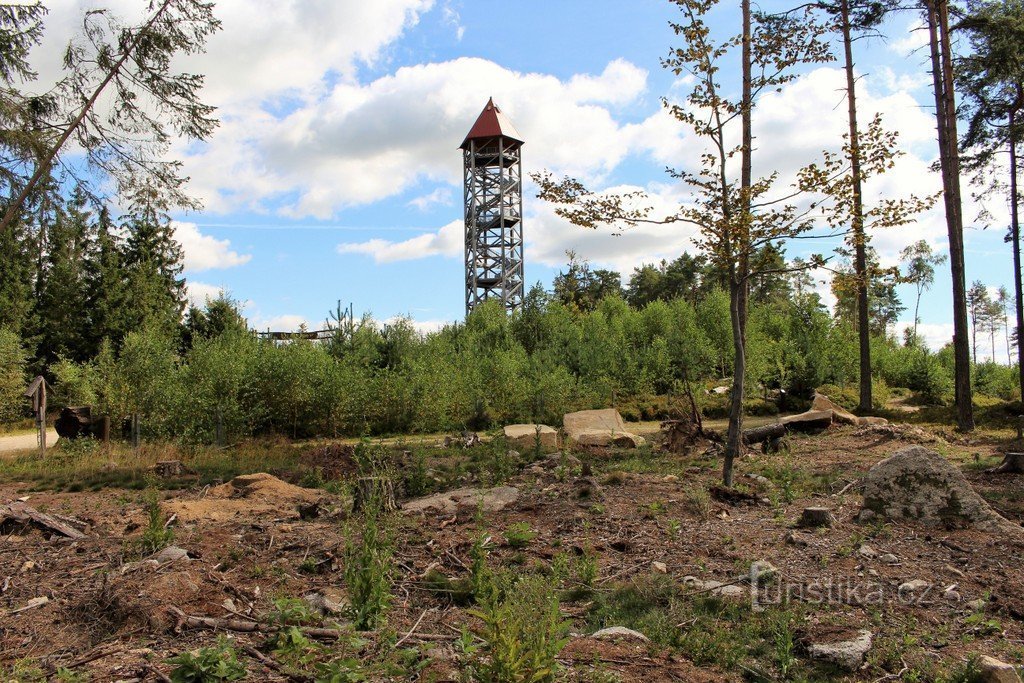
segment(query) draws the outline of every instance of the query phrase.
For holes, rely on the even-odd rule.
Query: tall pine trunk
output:
[[[1019,384],[1024,401],[1024,294],[1022,294],[1021,267],[1021,250],[1019,216],[1019,198],[1017,182],[1017,160],[1015,131],[1016,117],[1015,112],[1011,110],[1009,117],[1010,142],[1009,146],[1010,156],[1010,203],[1011,235],[1013,247],[1015,305],[1017,331],[1017,352]]]
[[[857,287],[857,313],[860,361],[859,401],[859,412],[870,412],[872,408],[872,377],[870,342],[867,259],[866,250],[866,237],[864,228],[860,154],[851,30],[848,0],[841,0],[840,15],[844,50],[847,90],[852,190],[853,191],[851,225],[855,251],[854,265]]]
[[[975,427],[972,402],[970,341],[968,329],[962,219],[955,103],[949,35],[947,0],[924,0],[929,36],[940,162],[949,246],[953,301],[954,386],[958,429],[971,432]]]
[[[734,236],[730,240],[735,247],[733,251],[734,259],[730,264],[730,316],[735,357],[727,439],[723,469],[723,484],[731,488],[733,482],[733,470],[735,459],[741,454],[742,442],[743,403],[746,364],[745,345],[745,334],[749,280],[750,212],[751,208],[752,162],[752,132],[751,128],[752,86],[751,17],[750,0],[741,0],[741,7],[743,27],[742,44],[742,98],[740,106],[742,134],[741,157],[740,202],[734,218],[737,222]]]

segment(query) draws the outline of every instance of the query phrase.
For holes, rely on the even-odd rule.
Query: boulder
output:
[[[557,430],[547,425],[535,424],[514,424],[505,426],[503,430],[506,441],[509,447],[514,448],[522,452],[532,452],[538,445],[539,436],[539,446],[546,454],[559,448]]]
[[[463,488],[406,501],[402,506],[402,511],[406,513],[419,513],[424,514],[431,511],[447,514],[453,514],[461,507],[481,507],[485,511],[493,512],[500,511],[515,503],[519,497],[519,490],[513,487],[503,486],[490,489],[468,488]]]
[[[940,454],[921,446],[912,446],[901,450],[872,467],[863,480],[864,508],[892,519],[912,520],[927,526],[939,526],[947,528],[975,528],[985,531],[1002,532],[1018,538],[1023,535],[1021,527],[1000,516],[973,490],[960,470]]]
[[[808,507],[803,510],[798,525],[805,528],[824,527],[831,527],[835,525],[836,521],[835,517],[830,509],[822,507]]]
[[[862,630],[852,634],[816,634],[815,639],[808,643],[807,648],[808,655],[812,658],[830,663],[848,671],[855,671],[859,669],[872,645],[872,633],[866,630]]]
[[[578,446],[585,447],[603,447],[636,448],[644,444],[645,440],[641,437],[626,431],[619,432],[608,430],[588,430],[579,434],[575,441]]]
[[[586,410],[565,414],[563,418],[563,427],[567,436],[572,440],[576,441],[582,432],[600,431],[623,432],[627,431],[624,421],[616,409],[602,409],[598,410]]]
[[[642,633],[622,626],[612,626],[600,630],[592,634],[590,638],[601,640],[617,640],[621,639],[634,640],[646,642],[650,639]]]
[[[978,661],[978,667],[980,674],[979,680],[983,683],[1020,683],[1021,679],[1016,669],[1011,665],[989,656],[983,654]]]

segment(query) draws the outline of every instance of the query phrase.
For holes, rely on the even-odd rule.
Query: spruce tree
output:
[[[90,322],[89,335],[90,358],[98,353],[104,339],[118,345],[130,329],[132,315],[129,309],[128,277],[124,264],[124,242],[113,229],[108,209],[104,207],[99,210],[92,240],[85,265],[87,288],[87,304]]]
[[[127,274],[127,299],[130,329],[154,325],[169,332],[177,332],[185,309],[185,280],[180,276],[183,269],[183,254],[181,246],[174,238],[172,225],[165,206],[155,193],[141,193],[122,222],[122,229],[127,235],[124,263]]]

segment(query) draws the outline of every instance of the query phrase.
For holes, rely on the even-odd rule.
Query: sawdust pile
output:
[[[269,514],[279,517],[293,518],[299,516],[298,506],[316,502],[321,496],[322,492],[293,485],[267,473],[256,473],[237,477],[229,482],[212,488],[194,499],[179,499],[167,502],[164,506],[169,514],[176,514],[181,521],[210,522],[220,522]]]

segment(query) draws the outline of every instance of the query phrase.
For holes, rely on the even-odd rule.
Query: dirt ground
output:
[[[580,465],[568,458],[525,467],[502,483],[519,489],[519,500],[501,511],[465,510],[399,515],[394,594],[385,629],[327,644],[366,662],[387,659],[397,640],[404,667],[372,674],[367,680],[459,680],[467,635],[479,631],[480,619],[428,585],[431,575],[456,580],[469,574],[473,544],[489,536],[489,563],[521,572],[567,562],[574,578],[561,598],[561,611],[572,620],[570,641],[559,656],[562,678],[581,681],[951,680],[973,656],[987,654],[1020,666],[1024,661],[1024,560],[1020,545],[978,531],[926,529],[903,523],[857,523],[861,500],[854,482],[873,465],[904,445],[921,442],[961,464],[970,481],[1002,514],[1018,524],[1024,519],[1024,476],[983,474],[998,458],[1004,434],[963,439],[937,427],[885,431],[836,426],[823,435],[792,437],[790,452],[768,456],[754,451],[738,463],[740,499],[715,494],[720,462],[711,454],[672,455],[649,450],[576,453]],[[141,493],[116,488],[71,493],[35,491],[29,482],[0,482],[0,505],[21,498],[36,509],[86,522],[84,538],[73,540],[32,527],[7,524],[0,545],[0,667],[4,680],[168,680],[168,658],[215,642],[216,634],[188,616],[265,623],[283,599],[318,593],[345,602],[341,555],[349,497],[259,476],[230,483],[160,492],[175,546],[186,549],[192,558],[158,564],[139,557],[137,541],[148,522]],[[874,641],[862,668],[845,673],[810,661],[804,644],[829,629],[869,630]],[[267,657],[266,634],[233,630],[251,680],[314,680]],[[757,560],[767,560],[779,570],[771,589],[726,598],[694,586],[694,580],[737,584]],[[830,507],[838,522],[830,529],[794,530],[795,522],[807,506]],[[646,634],[651,641],[597,640],[588,635],[605,626],[626,626]],[[930,586],[909,600],[899,586],[919,578]],[[514,543],[516,530],[536,534]],[[345,618],[326,616],[320,628]]]

